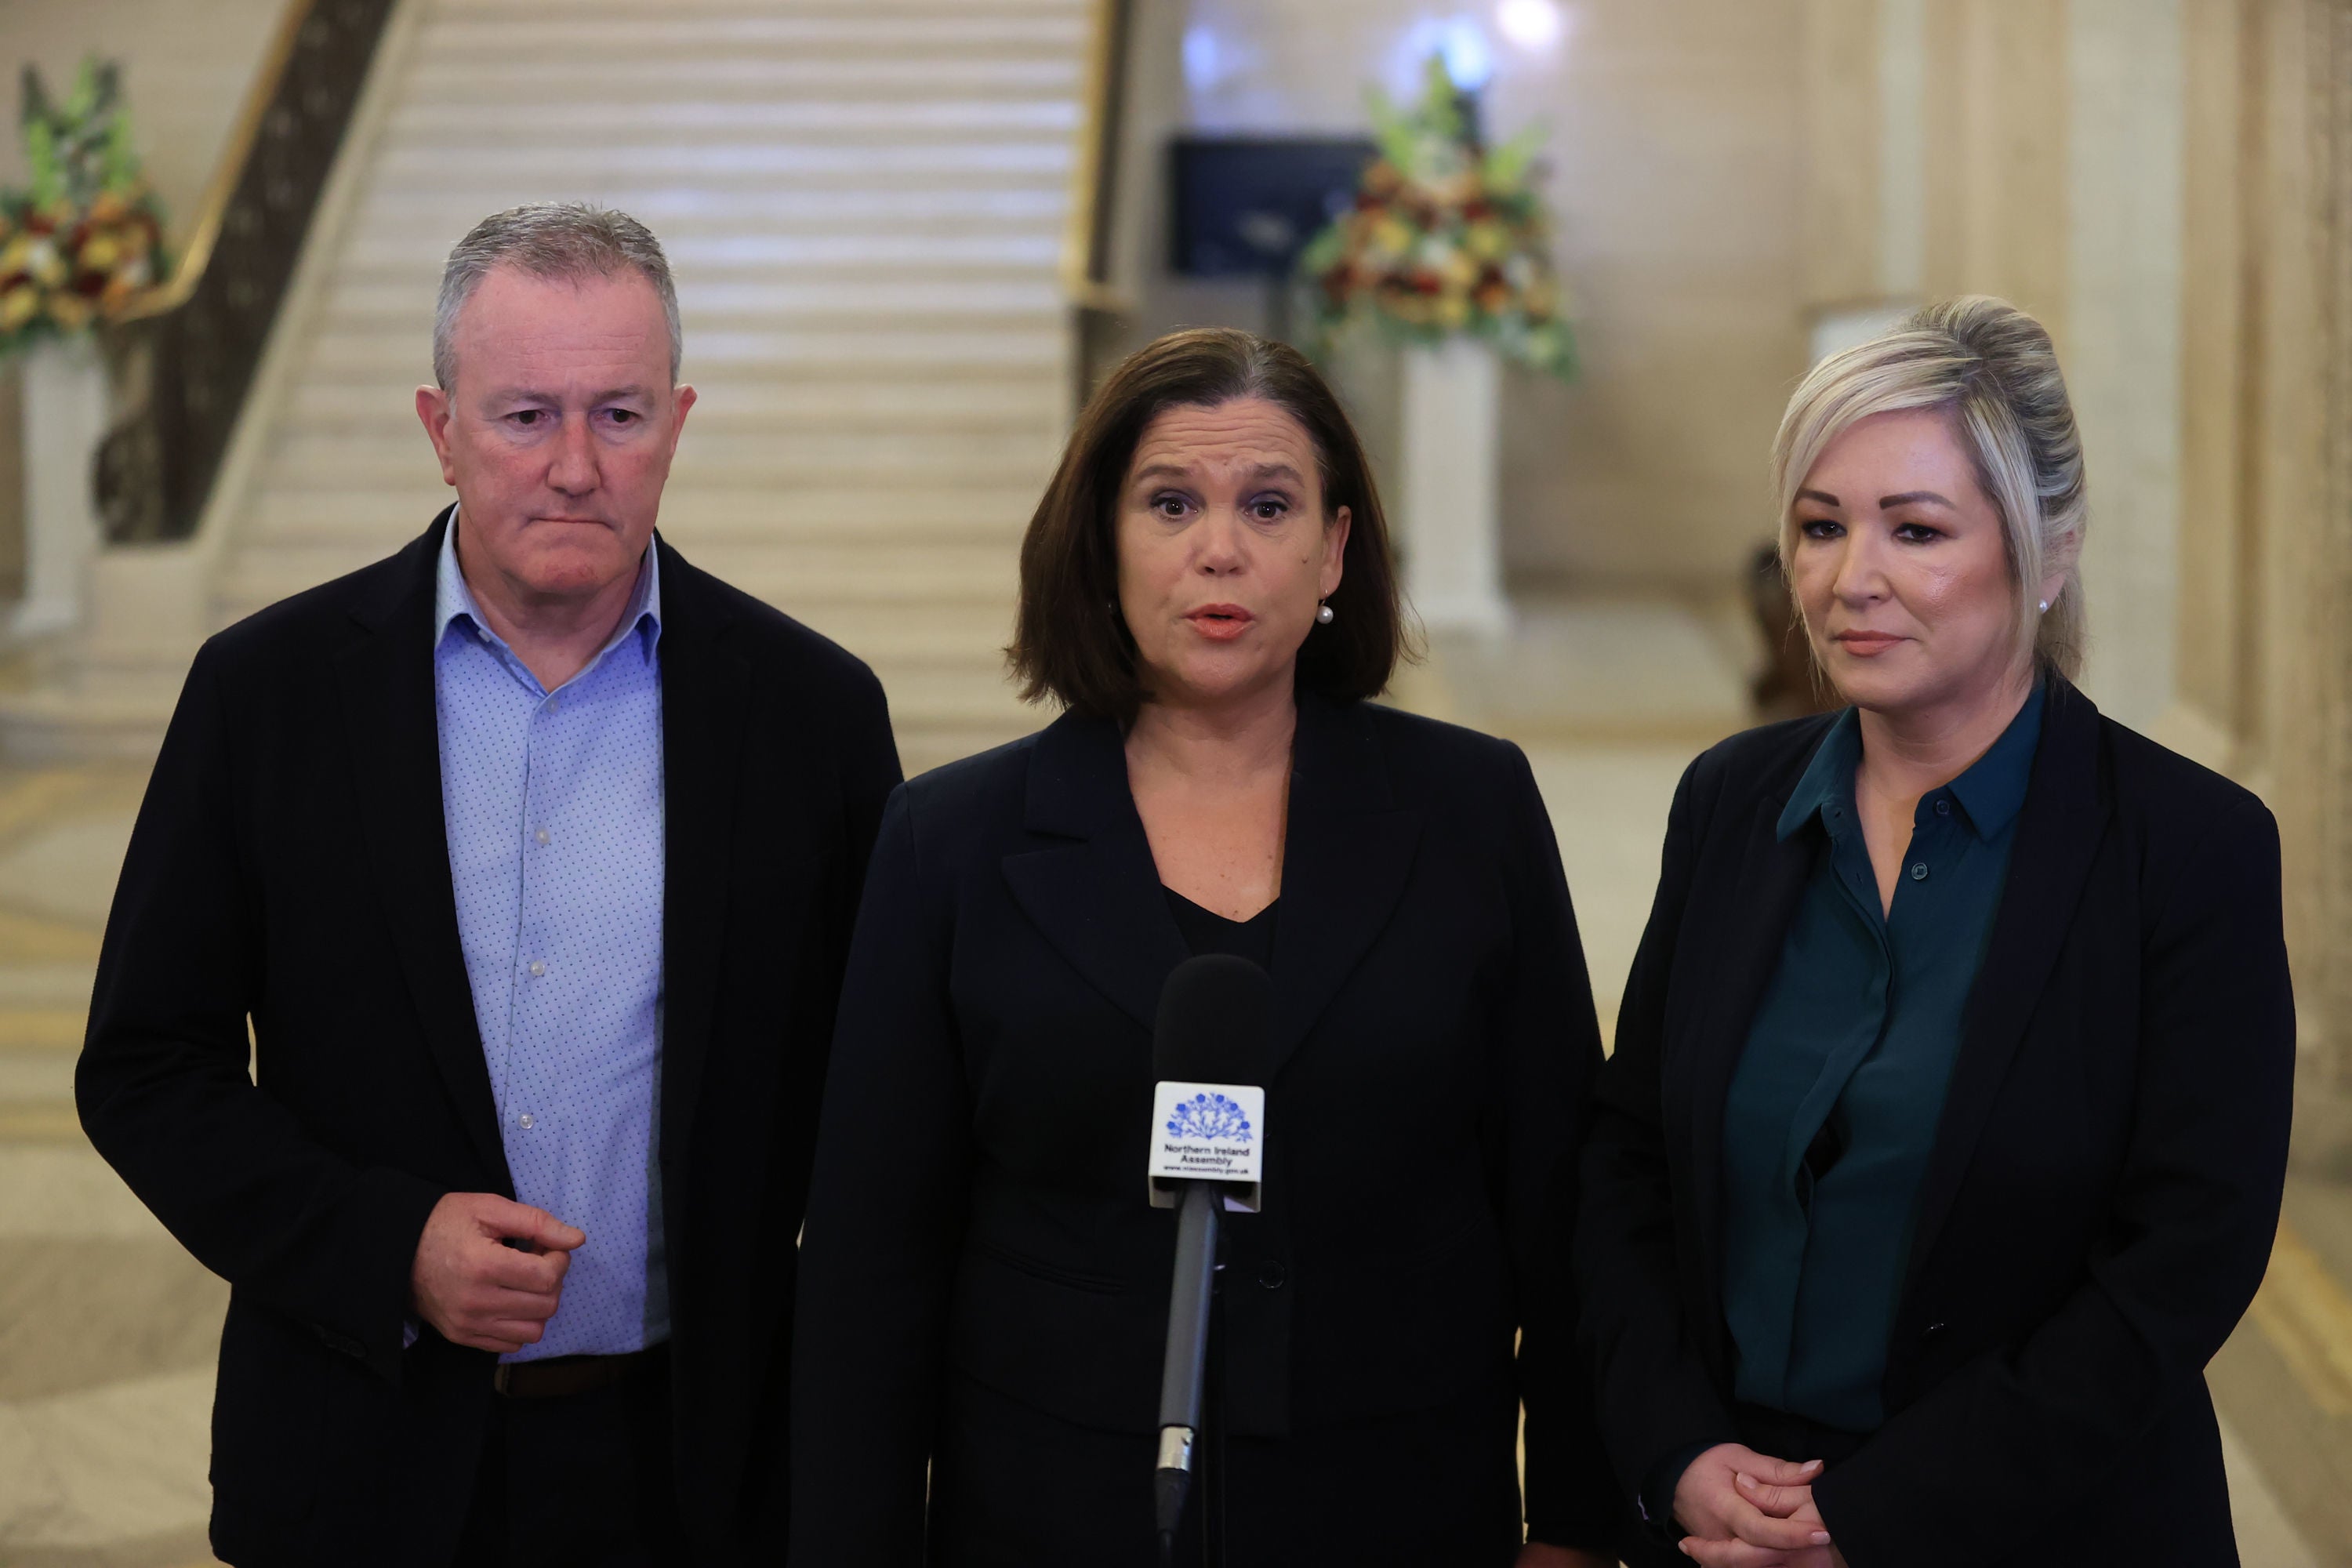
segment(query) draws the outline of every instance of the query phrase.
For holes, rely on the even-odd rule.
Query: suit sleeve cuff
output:
[[[314,1324],[320,1338],[332,1347],[354,1356],[389,1382],[398,1383],[404,1351],[416,1336],[415,1320],[409,1296],[416,1250],[425,1224],[446,1190],[405,1172],[378,1166],[362,1173],[354,1205],[359,1223],[355,1235],[368,1237],[366,1256],[360,1260],[362,1283],[352,1324]]]
[[[1670,1454],[1651,1469],[1636,1497],[1637,1509],[1643,1522],[1656,1534],[1670,1537],[1677,1533],[1673,1516],[1674,1500],[1680,1479],[1695,1460],[1717,1444],[1703,1441]]]

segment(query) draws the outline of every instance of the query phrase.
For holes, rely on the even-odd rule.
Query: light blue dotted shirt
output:
[[[665,827],[658,565],[649,545],[629,610],[595,659],[558,690],[549,693],[482,618],[457,564],[454,510],[438,559],[435,674],[444,808],[460,939],[515,1195],[583,1230],[543,1340],[503,1360],[632,1352],[667,1338],[668,1310],[656,1159],[664,965]]]

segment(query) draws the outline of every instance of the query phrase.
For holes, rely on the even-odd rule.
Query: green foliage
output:
[[[1361,176],[1355,205],[1317,235],[1301,253],[1299,273],[1315,289],[1318,346],[1327,352],[1339,333],[1358,323],[1372,323],[1392,339],[1430,343],[1464,331],[1486,336],[1513,360],[1566,377],[1574,372],[1574,342],[1549,250],[1549,218],[1531,184],[1544,133],[1535,127],[1490,150],[1476,138],[1474,103],[1452,83],[1441,57],[1430,58],[1423,98],[1414,105],[1399,106],[1375,89],[1367,94],[1379,155]]]
[[[50,92],[35,66],[25,67],[19,124],[29,177],[25,189],[0,190],[0,355],[23,347],[42,337],[85,331],[162,280],[162,209],[144,182],[121,92],[119,67],[92,58],[85,59],[62,100]]]

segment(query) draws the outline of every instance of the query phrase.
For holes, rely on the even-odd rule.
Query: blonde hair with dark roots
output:
[[[1772,478],[1780,509],[1780,554],[1785,572],[1796,545],[1795,496],[1815,462],[1838,436],[1865,417],[1900,410],[1947,410],[1980,487],[2001,518],[2008,563],[2016,589],[2019,650],[2072,679],[2078,677],[2087,641],[2087,619],[2079,567],[2087,512],[2082,450],[2074,412],[2050,336],[2039,321],[2003,300],[1969,295],[1924,307],[1879,337],[1826,358],[1807,375],[1790,399],[1772,447]],[[2040,583],[2055,572],[2064,579],[2045,613],[2038,609]]]

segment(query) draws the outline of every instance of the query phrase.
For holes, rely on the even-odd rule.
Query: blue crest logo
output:
[[[1241,1104],[1222,1094],[1202,1093],[1178,1102],[1165,1129],[1173,1136],[1210,1142],[1250,1142],[1253,1139],[1252,1127]]]

